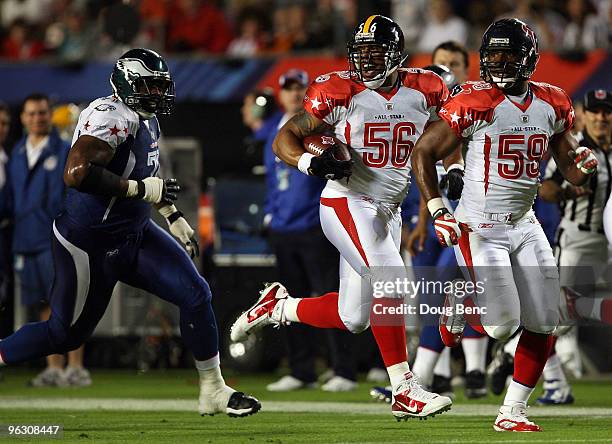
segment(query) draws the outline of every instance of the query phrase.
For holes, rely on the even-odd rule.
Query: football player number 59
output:
[[[548,137],[543,134],[533,134],[527,138],[522,134],[514,134],[510,135],[500,135],[499,142],[498,158],[512,161],[512,164],[499,162],[498,167],[498,172],[500,177],[508,179],[517,179],[523,176],[523,172],[528,178],[537,178],[540,173],[540,162],[547,148]],[[517,145],[523,146],[527,143],[526,157],[527,162],[525,162],[522,148],[512,148]],[[486,136],[490,140],[489,136]]]
[[[366,166],[377,168],[381,168],[387,165],[390,161],[393,166],[398,168],[405,167],[415,143],[408,138],[415,135],[416,131],[415,125],[410,122],[402,122],[395,124],[392,129],[390,122],[367,122],[364,126],[364,139],[363,146],[366,148],[374,148],[374,151],[365,152],[363,156],[363,161]],[[388,138],[392,134],[392,141],[390,146]]]

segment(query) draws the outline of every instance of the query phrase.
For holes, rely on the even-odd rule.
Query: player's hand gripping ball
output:
[[[351,155],[348,146],[335,137],[326,135],[312,135],[306,137],[303,141],[304,149],[315,156],[311,161],[308,170],[308,174],[331,180],[338,180],[350,176],[352,165]]]

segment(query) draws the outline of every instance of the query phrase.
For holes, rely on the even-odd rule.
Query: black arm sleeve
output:
[[[125,191],[123,191],[120,184],[121,178],[117,175],[98,165],[90,164],[87,176],[82,181],[78,190],[86,193],[111,197],[125,197]]]

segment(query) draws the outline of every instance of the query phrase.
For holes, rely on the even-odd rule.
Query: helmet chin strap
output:
[[[366,80],[363,81],[364,85],[369,89],[375,90],[381,87],[388,78],[391,75],[396,71],[398,67],[402,65],[405,58],[400,63],[400,64],[393,67],[391,70],[387,71],[385,75],[380,79],[366,81]]]

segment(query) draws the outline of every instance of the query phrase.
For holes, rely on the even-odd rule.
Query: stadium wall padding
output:
[[[176,82],[178,102],[239,102],[246,92],[256,87],[268,86],[278,89],[277,79],[281,73],[290,68],[298,67],[306,70],[312,78],[325,72],[347,69],[347,63],[345,57],[293,56],[275,59],[262,58],[246,59],[208,59],[202,60],[170,59],[169,63]],[[17,104],[29,93],[36,91],[48,94],[57,102],[86,102],[98,97],[110,94],[109,76],[112,69],[112,62],[94,62],[77,65],[50,64],[45,62],[13,63],[4,62],[0,64],[3,81],[0,85],[0,99],[10,104]],[[542,53],[534,79],[554,84],[563,88],[573,97],[578,97],[588,88],[601,88],[612,89],[612,80],[609,75],[612,64],[611,55],[603,51],[595,51],[585,56],[584,60],[576,61],[566,60],[553,53]],[[420,67],[430,63],[430,56],[421,54],[411,57],[408,65]],[[470,56],[470,79],[478,79],[478,54],[473,52]]]

